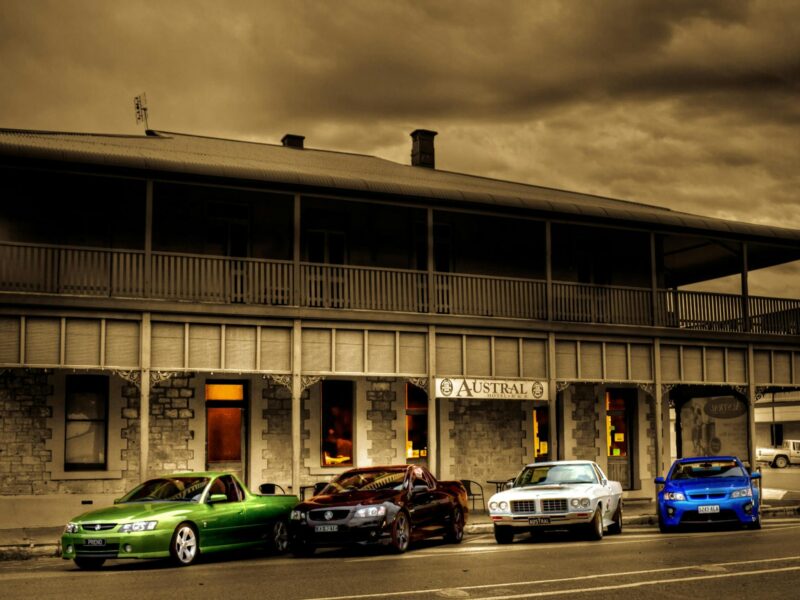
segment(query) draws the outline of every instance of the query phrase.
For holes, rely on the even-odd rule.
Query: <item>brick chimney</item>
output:
[[[305,137],[303,136],[292,134],[285,134],[281,140],[283,146],[292,148],[303,149],[304,145],[304,141]]]
[[[412,166],[424,167],[434,169],[435,167],[435,161],[434,138],[438,132],[428,130],[418,129],[411,133],[412,141],[411,162]]]

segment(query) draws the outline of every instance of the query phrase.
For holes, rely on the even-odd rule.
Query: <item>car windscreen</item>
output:
[[[545,485],[589,483],[597,483],[597,479],[591,465],[534,465],[526,467],[517,477],[514,481],[513,487]]]
[[[369,471],[352,471],[341,474],[330,482],[321,492],[324,495],[355,491],[399,490],[403,489],[406,473],[405,469],[401,471],[393,470],[371,470]]]
[[[177,477],[159,478],[146,481],[122,498],[120,502],[161,501],[198,501],[209,482],[209,477],[196,477],[186,476],[184,477]]]
[[[747,475],[743,468],[735,461],[727,460],[715,460],[711,461],[696,462],[677,464],[674,469],[670,478],[674,480],[699,479],[714,478],[737,477],[746,477]]]

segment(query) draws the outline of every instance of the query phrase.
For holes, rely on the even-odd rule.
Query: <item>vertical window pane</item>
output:
[[[242,409],[237,407],[226,408],[218,407],[208,407],[207,411],[208,429],[207,445],[208,451],[208,462],[240,461],[242,444]]]
[[[105,424],[88,421],[67,421],[66,428],[65,463],[76,465],[92,466],[105,463]]]
[[[418,459],[427,457],[428,437],[428,400],[427,393],[422,389],[412,384],[406,384],[406,397],[405,401],[406,409],[406,459]]]
[[[75,375],[66,377],[65,414],[64,470],[100,470],[106,468],[107,452],[107,429],[108,377],[100,375]]]
[[[349,381],[323,381],[321,403],[322,447],[321,466],[353,466],[353,384]]]

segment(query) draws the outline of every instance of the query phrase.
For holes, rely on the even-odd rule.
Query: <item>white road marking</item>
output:
[[[647,575],[692,570],[715,570],[721,568],[734,567],[791,561],[800,561],[800,555],[795,555],[775,558],[692,565],[635,571],[596,574],[545,580],[537,580],[468,586],[463,586],[455,588],[442,588],[379,593],[358,595],[319,597],[306,600],[354,600],[364,598],[381,598],[436,593],[446,590],[487,590],[493,588],[516,587],[528,585],[574,582],[604,578]],[[516,598],[533,597],[537,595],[547,595],[564,594],[572,592],[597,591],[616,589],[620,587],[633,587],[641,585],[653,585],[656,581],[651,581],[592,588],[580,588],[573,590],[539,592],[514,596],[496,596],[478,600],[495,600],[499,598]],[[795,570],[800,570],[800,566],[765,570],[749,571],[745,573],[731,573],[688,577],[683,580],[704,579],[719,577],[745,575]],[[658,581],[662,583],[680,581],[682,580],[672,578]]]

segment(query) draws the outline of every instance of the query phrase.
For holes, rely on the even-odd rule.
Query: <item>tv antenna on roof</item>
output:
[[[145,130],[149,130],[148,117],[148,112],[146,94],[142,92],[142,94],[134,97],[134,104],[137,124],[144,122]]]

